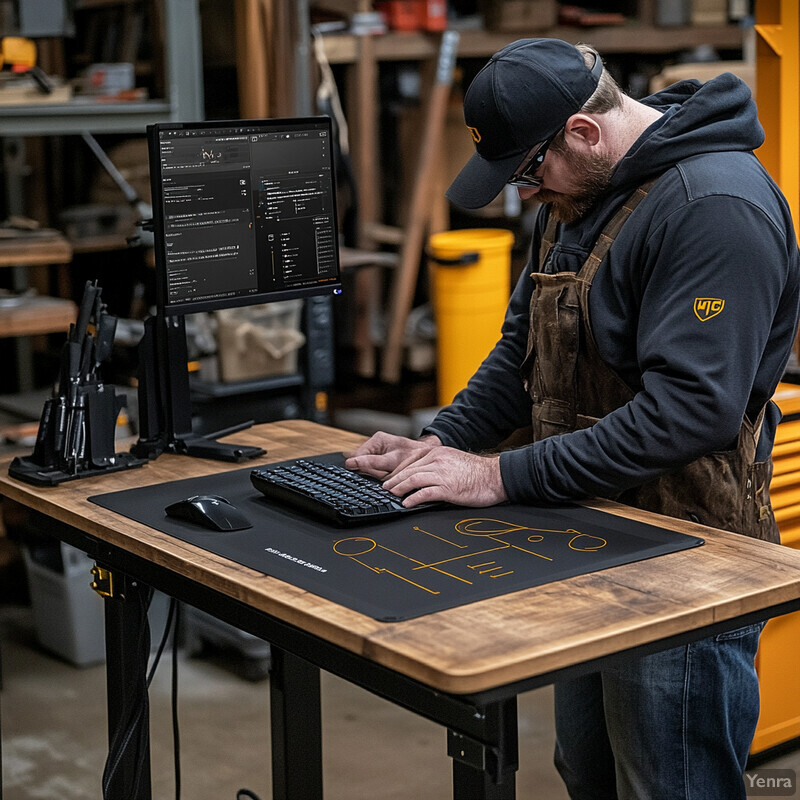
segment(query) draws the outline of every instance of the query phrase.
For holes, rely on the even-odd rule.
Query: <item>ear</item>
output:
[[[600,142],[602,138],[602,130],[600,125],[594,117],[583,113],[579,113],[571,116],[568,120],[565,126],[565,138],[570,147],[576,150],[585,150],[597,146]]]

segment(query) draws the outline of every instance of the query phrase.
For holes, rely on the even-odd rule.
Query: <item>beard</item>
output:
[[[581,218],[607,189],[615,166],[613,159],[606,155],[589,156],[582,153],[578,153],[565,146],[558,150],[571,171],[575,175],[576,189],[569,194],[540,189],[534,198],[539,202],[549,205],[551,214],[561,223],[571,223]]]

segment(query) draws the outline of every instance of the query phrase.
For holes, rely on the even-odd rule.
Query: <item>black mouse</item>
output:
[[[251,528],[252,524],[241,511],[234,506],[225,498],[214,495],[196,495],[169,505],[165,508],[165,512],[168,516],[187,520],[215,531],[233,531]]]

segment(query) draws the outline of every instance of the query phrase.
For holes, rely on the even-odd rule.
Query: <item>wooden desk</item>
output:
[[[514,774],[517,762],[516,699],[518,693],[625,658],[658,650],[800,607],[800,552],[670,519],[670,527],[704,537],[705,546],[549,584],[402,622],[385,624],[88,503],[89,495],[242,468],[240,466],[164,454],[144,468],[47,488],[30,487],[7,477],[7,462],[0,463],[0,493],[44,514],[45,530],[82,549],[113,572],[118,590],[106,603],[110,730],[127,712],[125,686],[141,679],[145,666],[134,645],[138,631],[132,610],[143,582],[267,640],[273,645],[274,670],[270,681],[272,722],[274,798],[320,798],[322,784],[318,669],[325,669],[447,727],[455,798],[514,798]],[[229,438],[234,441],[265,446],[269,452],[262,462],[351,448],[363,437],[301,420],[263,425]],[[593,504],[613,514],[664,523],[666,519],[603,502]],[[121,797],[127,774],[123,768],[117,788]],[[149,799],[149,779],[137,796]]]

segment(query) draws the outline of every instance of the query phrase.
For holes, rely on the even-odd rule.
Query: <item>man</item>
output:
[[[771,448],[779,413],[770,400],[787,362],[796,333],[800,273],[797,247],[787,203],[751,151],[764,141],[750,91],[730,73],[707,82],[685,81],[638,102],[621,93],[594,50],[548,38],[516,41],[495,55],[476,77],[464,97],[465,119],[477,150],[448,190],[448,198],[463,207],[483,207],[510,183],[522,197],[540,200],[529,262],[512,294],[499,342],[464,389],[416,440],[378,433],[348,458],[348,466],[377,476],[409,506],[434,499],[481,507],[505,501],[532,504],[598,496],[768,540],[779,541],[768,493]],[[758,688],[753,662],[762,625],[754,625],[556,686],[556,765],[575,800],[690,798],[732,800],[745,797],[742,775],[758,715]],[[526,424],[531,426],[530,444],[487,456]]]

